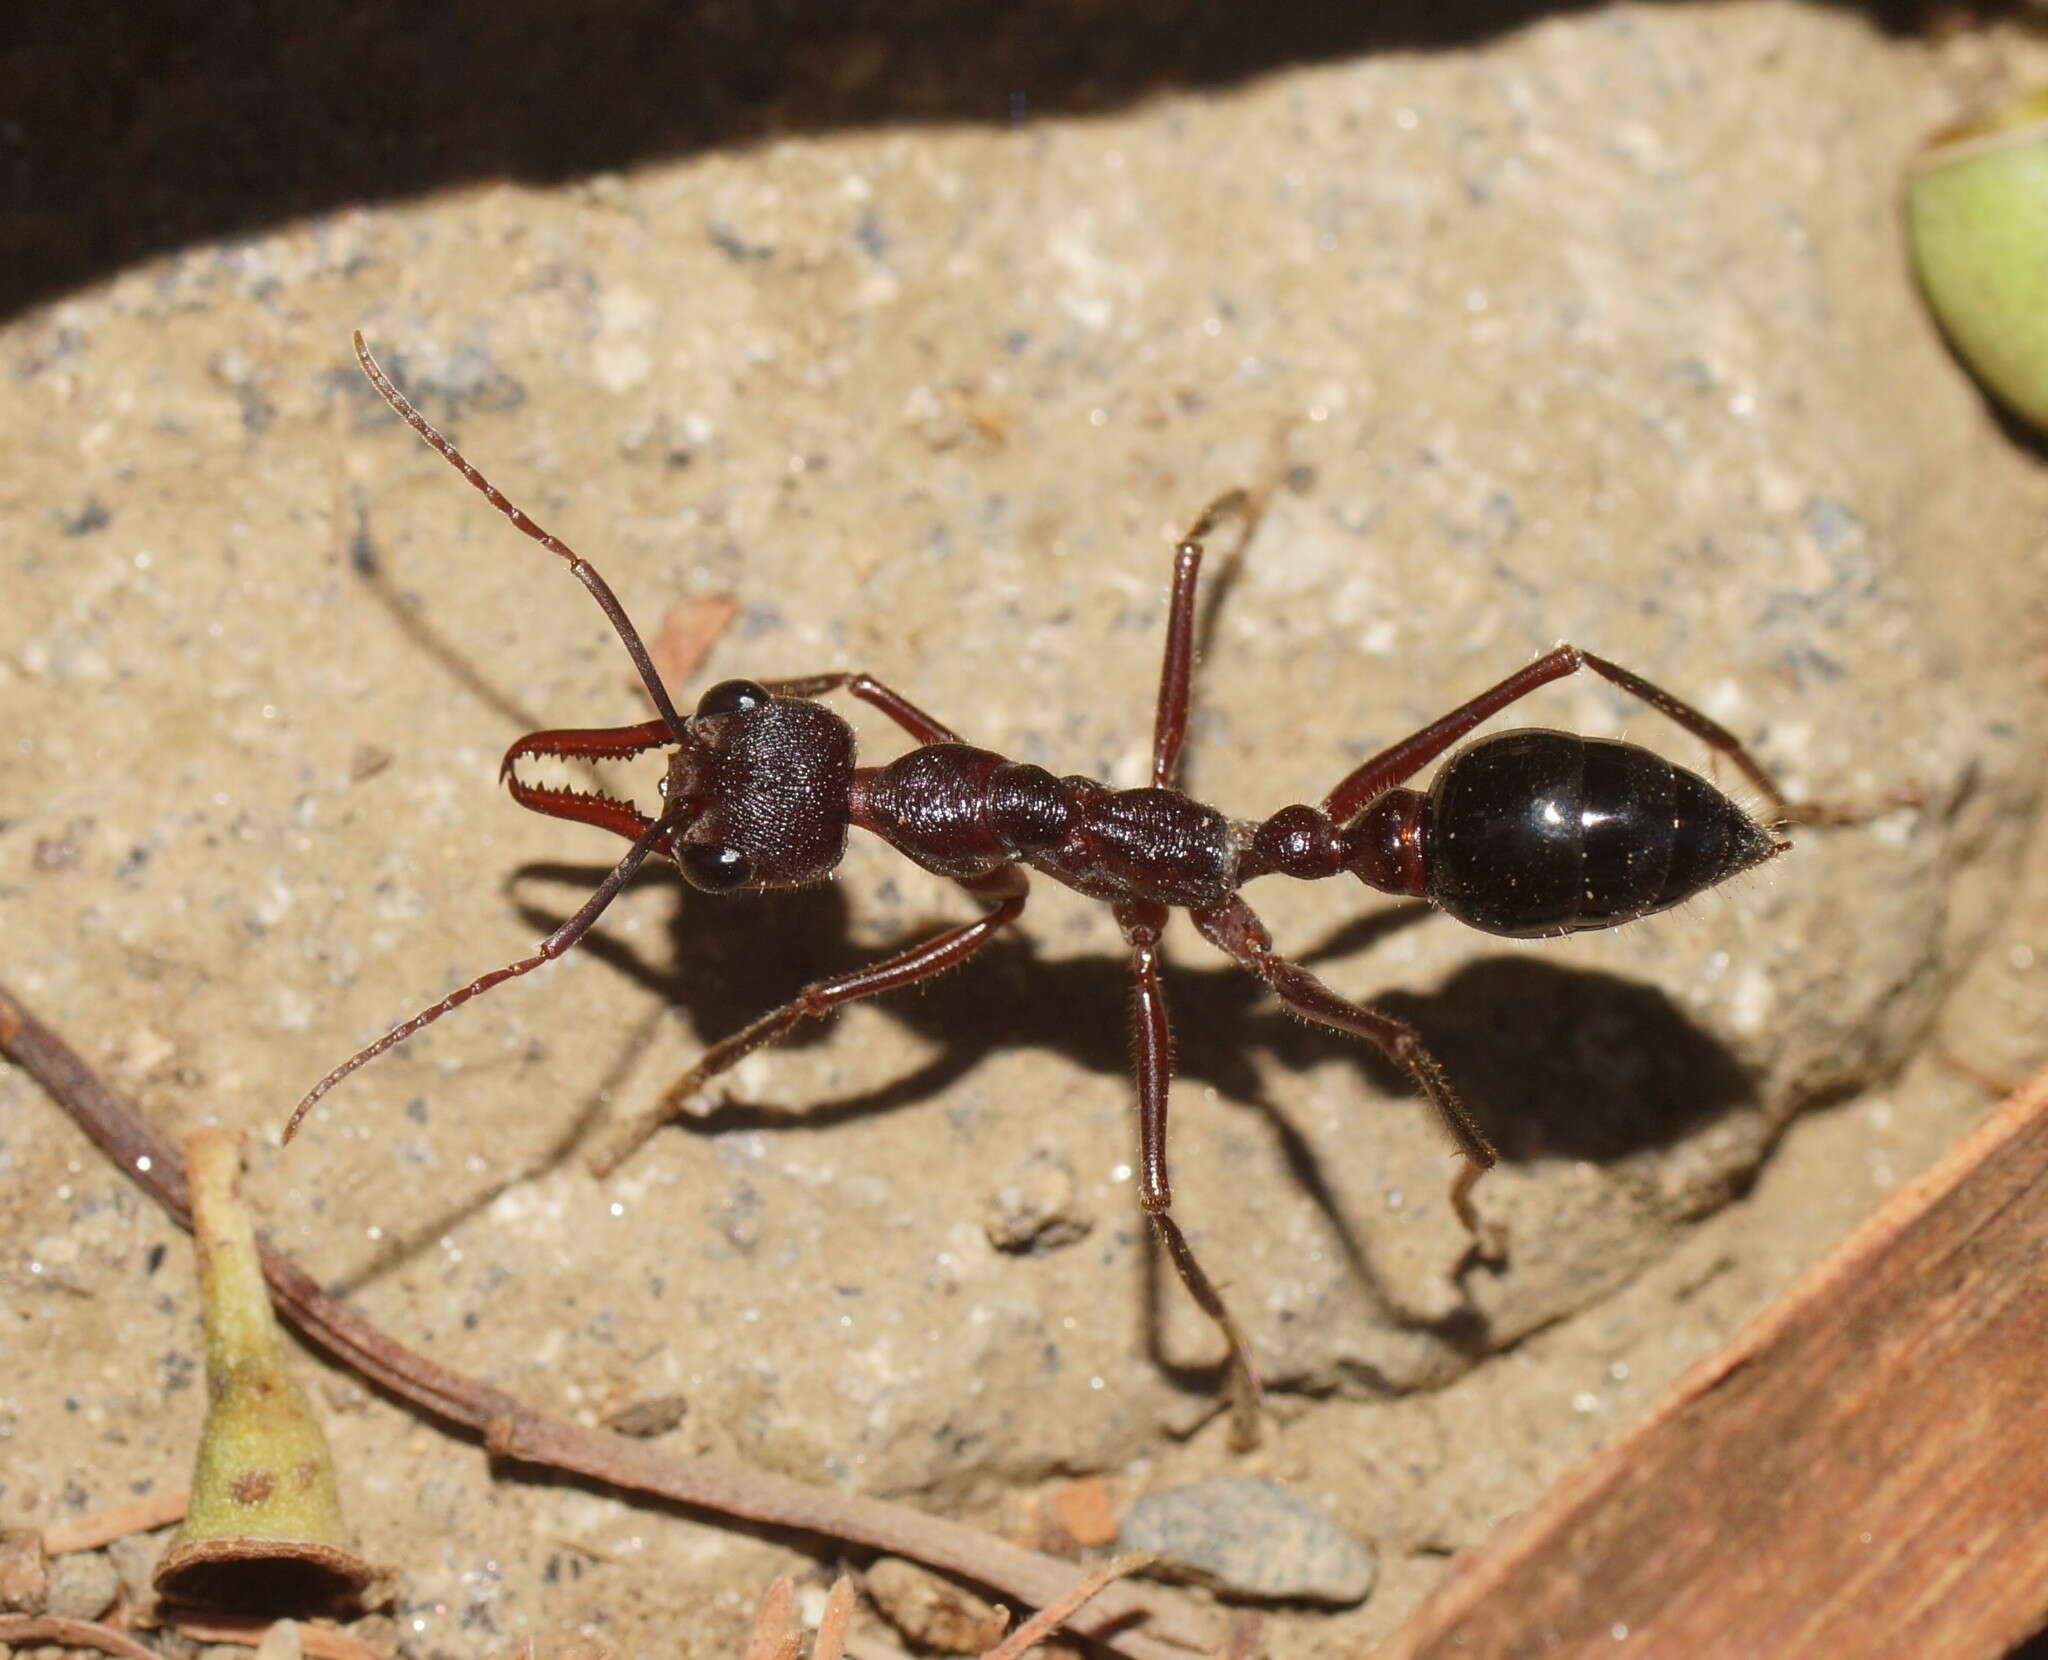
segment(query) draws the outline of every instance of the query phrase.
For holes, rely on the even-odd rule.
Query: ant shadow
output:
[[[1662,991],[1601,972],[1564,967],[1521,952],[1477,959],[1432,992],[1373,991],[1372,1005],[1414,1023],[1507,1163],[1547,1156],[1604,1161],[1672,1143],[1703,1121],[1753,1098],[1752,1084],[1727,1049],[1691,1023]],[[720,1105],[672,1128],[704,1135],[745,1128],[804,1135],[937,1099],[996,1052],[1025,1048],[1056,1053],[1080,1071],[1129,1082],[1129,964],[1116,952],[1047,962],[1020,931],[998,940],[964,967],[872,1005],[931,1044],[935,1053],[903,1075],[858,1092],[789,1109],[744,1101],[726,1076]],[[836,884],[729,899],[699,894],[664,866],[656,876],[676,899],[667,965],[658,966],[600,925],[578,946],[658,999],[541,1158],[491,1184],[419,1234],[432,1239],[489,1205],[503,1190],[568,1162],[637,1069],[673,1009],[703,1045],[791,998],[804,983],[857,967],[884,953],[851,940],[847,902]],[[1467,1303],[1428,1318],[1410,1313],[1386,1281],[1311,1141],[1263,1081],[1258,1055],[1295,1074],[1339,1059],[1362,1070],[1377,1095],[1412,1096],[1407,1075],[1365,1043],[1286,1016],[1257,979],[1220,959],[1215,969],[1170,968],[1167,989],[1176,1035],[1175,1080],[1261,1116],[1293,1176],[1335,1234],[1350,1270],[1394,1323],[1432,1332],[1466,1353],[1485,1349],[1484,1319]],[[1310,966],[1350,960],[1435,914],[1424,904],[1390,904],[1342,925],[1297,959]],[[1224,1366],[1180,1362],[1163,1351],[1165,1276],[1156,1243],[1148,1251],[1143,1297],[1151,1358],[1179,1388],[1217,1393]],[[593,867],[538,861],[513,872],[509,888],[545,881],[588,890],[604,873]],[[802,1021],[776,1048],[829,1042],[833,1021]],[[522,920],[542,932],[561,921],[555,910],[520,898]],[[904,928],[906,943],[944,924]]]

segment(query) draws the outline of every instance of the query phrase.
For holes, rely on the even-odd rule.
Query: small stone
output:
[[[1156,1551],[1162,1568],[1230,1595],[1259,1600],[1312,1602],[1337,1606],[1353,1606],[1369,1596],[1376,1582],[1377,1560],[1373,1550],[1353,1539],[1313,1505],[1270,1480],[1219,1476],[1149,1495],[1132,1506],[1119,1535],[1124,1549]]]
[[[254,1660],[304,1660],[304,1642],[300,1626],[294,1619],[280,1619],[271,1624],[264,1632],[256,1647]]]
[[[43,1550],[41,1534],[37,1529],[0,1529],[0,1611],[39,1615],[45,1611],[48,1589],[48,1562]]]
[[[374,744],[362,743],[356,747],[350,758],[349,773],[352,782],[359,782],[387,769],[394,757],[390,751]]]
[[[1108,1490],[1099,1478],[1090,1476],[1065,1484],[1054,1493],[1052,1503],[1060,1523],[1074,1543],[1081,1546],[1097,1546],[1109,1543],[1117,1537],[1118,1530]]]
[[[1073,1170],[1062,1160],[1041,1150],[1018,1163],[990,1197],[983,1222],[987,1236],[994,1248],[1008,1252],[1053,1250],[1080,1241],[1090,1230],[1092,1219],[1075,1213],[1076,1185]]]
[[[862,1577],[870,1597],[882,1614],[910,1641],[945,1652],[977,1654],[996,1643],[1008,1625],[1007,1614],[950,1581],[906,1560],[884,1556],[871,1565]]]
[[[48,1572],[47,1612],[52,1616],[87,1621],[97,1620],[114,1602],[120,1590],[120,1582],[114,1564],[100,1551],[81,1551],[60,1556],[51,1561]]]
[[[670,1394],[632,1403],[613,1412],[604,1419],[605,1426],[617,1434],[637,1438],[649,1438],[661,1435],[675,1428],[687,1414],[688,1406],[686,1398],[679,1394]]]
[[[132,1606],[154,1603],[153,1575],[170,1537],[164,1533],[129,1535],[109,1542],[106,1553]]]

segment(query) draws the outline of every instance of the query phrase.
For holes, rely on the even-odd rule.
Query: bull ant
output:
[[[632,845],[587,901],[528,956],[488,972],[402,1023],[330,1072],[300,1101],[284,1132],[288,1141],[312,1106],[350,1072],[474,997],[562,955],[584,935],[651,854],[671,858],[690,885],[713,894],[793,886],[827,879],[855,825],[983,904],[983,915],[856,971],[821,981],[714,1045],[664,1096],[664,1117],[694,1107],[720,1073],[808,1017],[928,979],[973,957],[1023,913],[1031,870],[1110,906],[1132,954],[1140,1203],[1190,1294],[1229,1341],[1242,1408],[1257,1390],[1246,1340],[1171,1215],[1166,1139],[1171,1044],[1157,949],[1171,911],[1185,909],[1202,935],[1300,1016],[1372,1043],[1413,1078],[1463,1154],[1449,1201],[1484,1259],[1503,1255],[1501,1234],[1481,1221],[1470,1190],[1497,1155],[1409,1024],[1343,997],[1280,953],[1239,890],[1255,877],[1355,878],[1376,891],[1423,899],[1473,929],[1518,938],[1611,927],[1666,909],[1783,851],[1787,845],[1706,780],[1635,744],[1544,729],[1515,729],[1459,748],[1423,791],[1405,785],[1485,720],[1547,684],[1588,669],[1670,718],[1731,762],[1773,808],[1775,825],[1804,818],[1734,735],[1686,702],[1594,653],[1564,643],[1343,775],[1318,805],[1289,805],[1262,821],[1233,818],[1174,787],[1188,721],[1198,578],[1206,540],[1225,516],[1252,511],[1246,492],[1225,494],[1194,522],[1176,548],[1148,787],[1127,789],[1048,771],[975,746],[866,672],[835,671],[784,681],[724,680],[704,692],[690,716],[679,713],[623,607],[597,570],[507,499],[420,415],[355,334],[355,355],[383,399],[519,530],[564,560],[611,620],[659,715],[623,728],[535,731],[510,746],[501,774],[521,806],[617,833]],[[652,818],[614,797],[522,782],[516,764],[530,757],[617,759],[668,749],[662,809]],[[856,766],[853,730],[818,700],[837,690],[870,704],[908,733],[916,747],[879,767]]]

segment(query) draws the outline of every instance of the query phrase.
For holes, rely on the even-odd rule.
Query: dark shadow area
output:
[[[2048,1660],[2048,1627],[2009,1652],[2005,1660]]]
[[[497,680],[482,671],[454,645],[423,609],[417,596],[398,585],[386,568],[371,533],[366,512],[358,493],[350,503],[356,521],[349,545],[349,561],[365,589],[386,612],[408,641],[424,656],[436,663],[451,679],[500,718],[524,733],[545,727],[548,723],[503,690]]]
[[[1370,6],[1287,0],[1251,7],[1220,0],[1029,0],[1002,6],[942,0],[456,0],[425,7],[394,0],[302,8],[186,0],[17,0],[0,19],[0,309],[4,316],[175,247],[260,233],[283,221],[490,179],[543,185],[789,133],[904,123],[1023,124],[1035,115],[1104,112],[1168,87],[1225,88],[1294,65],[1396,49],[1457,50],[1574,5],[1553,0],[1391,0]],[[1959,12],[1930,0],[1868,0],[1861,8],[1892,32],[1911,32]],[[737,258],[765,257],[708,223],[671,232],[716,240]]]
[[[1473,962],[1432,995],[1356,986],[1356,973],[1334,977],[1417,1027],[1492,1140],[1511,1163],[1545,1155],[1603,1160],[1670,1143],[1705,1119],[1752,1099],[1750,1082],[1730,1054],[1655,988],[1512,954]],[[934,1100],[1002,1049],[1052,1051],[1084,1073],[1129,1091],[1129,963],[1115,952],[1049,963],[1033,950],[1028,908],[1020,931],[997,941],[971,963],[915,988],[876,999],[875,1007],[931,1044],[936,1053],[904,1075],[873,1081],[854,1093],[786,1108],[750,1103],[725,1086],[721,1106],[688,1126],[693,1134],[752,1128],[804,1134]],[[837,886],[722,898],[698,894],[668,871],[641,881],[666,881],[677,897],[669,961],[657,966],[600,927],[580,946],[655,993],[707,1045],[791,997],[808,981],[857,967],[884,953],[848,938],[846,904]],[[1285,1092],[1261,1081],[1261,1056],[1297,1072],[1338,1057],[1364,1070],[1380,1093],[1412,1095],[1406,1074],[1361,1042],[1285,1015],[1253,977],[1223,963],[1211,970],[1170,969],[1165,983],[1176,1036],[1176,1088],[1213,1088],[1227,1102],[1262,1114],[1293,1175],[1339,1237],[1351,1269],[1389,1313],[1401,1313],[1338,1197],[1319,1151],[1293,1123]],[[1381,908],[1339,928],[1303,960],[1352,959],[1388,932],[1429,918],[1426,906]],[[648,1041],[646,1029],[558,1146],[565,1158]],[[533,864],[515,874],[515,885],[545,881],[584,891],[603,876],[599,868]],[[671,1080],[635,1075],[612,1111],[630,1112]],[[553,927],[569,907],[522,901],[522,919],[537,932]],[[1362,1097],[1356,1132],[1359,1158],[1369,1158],[1374,1132],[1371,1098]],[[799,1024],[785,1041],[792,1046],[828,1040],[831,1018]],[[902,930],[902,945],[966,916],[963,909]],[[1160,1360],[1193,1389],[1221,1375],[1207,1367],[1177,1365]],[[1468,1338],[1461,1309],[1443,1329],[1455,1342]],[[1201,1218],[1181,1217],[1198,1249]]]
[[[1751,1084],[1733,1057],[1657,988],[1516,953],[1474,961],[1433,994],[1350,986],[1373,1005],[1414,1024],[1507,1161],[1548,1156],[1604,1160],[1671,1143],[1705,1119],[1751,1099]],[[995,942],[968,965],[873,1005],[942,1051],[910,1075],[859,1094],[786,1112],[731,1099],[701,1124],[710,1130],[794,1125],[818,1129],[925,1100],[1002,1049],[1053,1051],[1085,1073],[1122,1079],[1129,1075],[1129,964],[1117,953],[1047,962],[1034,952],[1028,908],[1018,931]],[[655,965],[599,926],[580,947],[658,995],[707,1044],[793,996],[806,982],[846,971],[972,914],[933,915],[884,949],[849,939],[845,901],[836,885],[723,898],[696,893],[666,869],[639,882],[666,882],[677,897],[668,962]],[[1257,1058],[1267,1054],[1293,1072],[1342,1056],[1364,1069],[1382,1093],[1412,1094],[1406,1074],[1361,1042],[1283,1014],[1257,979],[1221,962],[1215,969],[1169,968],[1165,982],[1176,1036],[1176,1082],[1265,1110],[1311,1188],[1322,1189],[1311,1151],[1262,1090]],[[1302,960],[1323,963],[1354,956],[1389,931],[1429,917],[1424,906],[1395,906],[1344,925]],[[586,890],[604,875],[598,866],[523,866],[514,883],[549,882]],[[566,907],[522,902],[522,920],[538,931],[557,925]],[[831,1019],[799,1024],[782,1046],[822,1041]]]
[[[1753,1085],[1729,1051],[1691,1022],[1661,990],[1606,974],[1573,969],[1519,954],[1482,959],[1465,967],[1432,996],[1389,992],[1376,1005],[1415,1024],[1506,1161],[1519,1162],[1547,1155],[1600,1162],[1672,1143],[1703,1121],[1753,1099]]]

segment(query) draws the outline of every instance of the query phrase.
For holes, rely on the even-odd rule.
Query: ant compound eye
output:
[[[681,846],[676,853],[677,862],[686,879],[699,890],[716,893],[729,892],[745,885],[752,877],[751,866],[743,854],[730,847],[705,843],[694,843]]]
[[[696,709],[696,718],[702,719],[749,712],[769,702],[770,694],[760,684],[744,679],[731,679],[713,685],[701,697]]]

